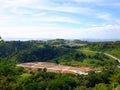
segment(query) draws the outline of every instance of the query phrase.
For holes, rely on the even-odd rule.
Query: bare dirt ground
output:
[[[62,73],[67,73],[78,74],[82,74],[87,75],[89,71],[98,71],[98,69],[97,68],[85,67],[76,67],[61,65],[53,63],[43,62],[31,62],[29,63],[16,64],[18,65],[16,66],[23,67],[27,70],[31,70],[35,71],[42,70],[45,68],[47,69],[47,72],[51,72]]]

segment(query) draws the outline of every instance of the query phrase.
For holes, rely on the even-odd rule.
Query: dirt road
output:
[[[101,53],[113,59],[118,61],[119,63],[119,65],[116,67],[120,68],[120,63],[120,59],[110,54],[97,51],[87,50],[82,50],[85,51],[96,53]]]

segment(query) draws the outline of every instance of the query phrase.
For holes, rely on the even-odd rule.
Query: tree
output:
[[[2,38],[0,35],[0,40],[1,42]]]
[[[32,82],[34,83],[29,83],[24,86],[23,89],[24,90],[39,90],[38,83]]]
[[[69,85],[68,87],[67,82],[66,84],[63,80],[59,79],[55,79],[55,80],[50,81],[48,85],[49,90],[69,90]]]
[[[109,88],[106,84],[102,83],[98,84],[94,87],[94,90],[113,90]]]
[[[47,68],[43,68],[43,72],[47,72]]]

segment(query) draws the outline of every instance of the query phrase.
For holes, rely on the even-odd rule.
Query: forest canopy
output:
[[[7,41],[1,40],[0,43],[0,89],[3,90],[47,90],[45,89],[52,90],[97,90],[95,89],[102,90],[112,90],[114,89],[119,90],[120,88],[120,71],[118,67],[119,63],[118,61],[113,59],[113,58],[107,56],[103,53],[108,53],[114,55],[114,56],[119,58],[120,52],[119,53],[120,47],[120,43],[119,41],[113,42],[90,42],[74,40],[70,40],[56,39],[58,40],[40,41],[42,40],[32,41]],[[39,71],[35,73],[33,71],[27,72],[24,68],[20,67],[16,67],[16,64],[26,62],[51,62],[64,65],[75,66],[84,66],[95,67],[100,68],[101,71],[97,73],[93,71],[88,72],[88,75],[80,75],[56,73],[50,72],[45,72],[48,70],[39,70]],[[97,52],[102,52],[100,53]]]

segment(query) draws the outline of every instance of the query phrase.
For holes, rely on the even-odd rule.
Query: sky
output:
[[[69,39],[120,39],[120,0],[0,0],[0,36],[4,39],[23,39],[27,38],[32,39],[54,39],[58,38]]]

